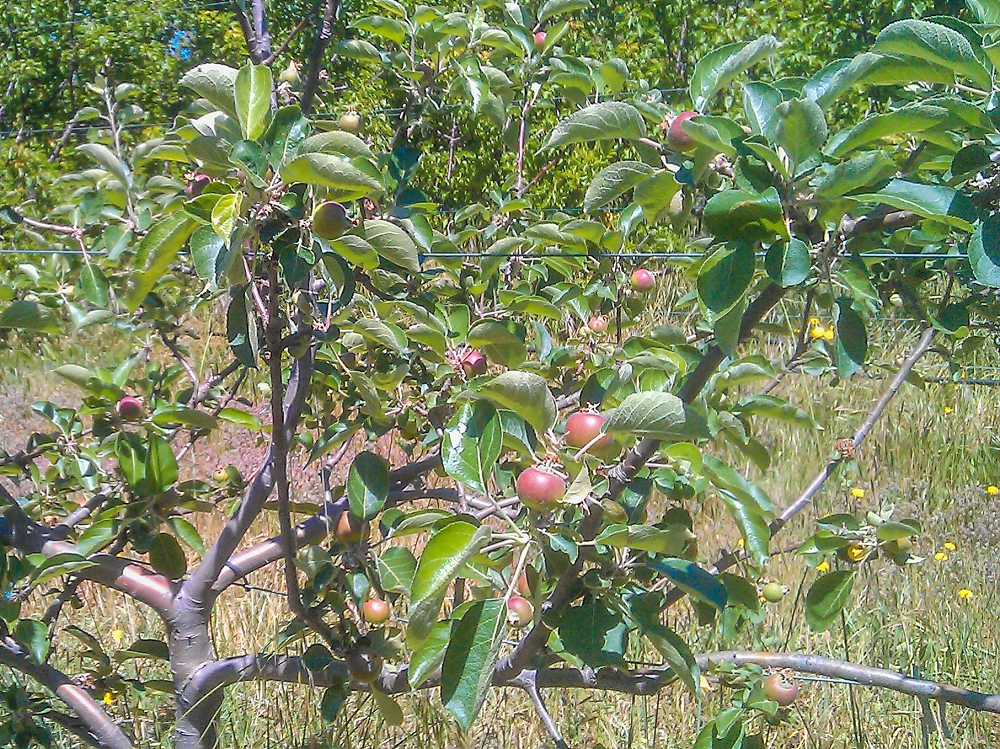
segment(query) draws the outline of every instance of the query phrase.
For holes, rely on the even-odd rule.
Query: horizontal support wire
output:
[[[125,13],[95,17],[82,15],[75,19],[65,21],[31,25],[27,25],[11,29],[0,28],[0,34],[7,34],[11,35],[29,31],[35,31],[91,23],[96,23],[108,20],[116,20],[131,17],[132,13]],[[177,10],[201,10],[232,5],[229,0],[217,0],[217,1],[199,5],[183,5]]]

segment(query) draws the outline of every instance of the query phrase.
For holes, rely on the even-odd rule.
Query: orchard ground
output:
[[[996,612],[1000,563],[994,552],[1000,542],[1000,497],[988,489],[1000,482],[999,389],[987,386],[927,383],[904,386],[859,453],[859,471],[838,473],[818,499],[814,511],[795,519],[793,528],[776,539],[770,574],[790,589],[781,604],[767,605],[757,649],[801,651],[889,668],[990,693],[1000,681],[1000,666],[992,644],[1000,641]],[[366,694],[354,694],[333,725],[322,723],[315,691],[306,686],[247,684],[236,687],[224,706],[223,745],[265,747],[495,747],[526,749],[550,744],[526,696],[516,690],[492,691],[470,736],[463,736],[430,693],[401,696],[406,721],[400,727],[386,726]],[[775,747],[988,747],[1000,743],[1000,725],[994,718],[951,706],[947,711],[895,693],[802,678],[790,723],[775,733]],[[917,329],[904,320],[882,319],[873,331],[874,350],[866,374],[845,389],[803,374],[788,375],[775,392],[807,410],[824,428],[816,432],[770,421],[760,436],[775,455],[771,468],[763,474],[733,454],[725,456],[783,505],[795,497],[826,459],[836,438],[852,433],[884,387],[882,364],[895,365],[916,339]],[[926,561],[901,569],[883,559],[864,566],[841,626],[822,634],[811,633],[803,618],[801,596],[818,574],[794,554],[793,539],[807,536],[816,518],[832,512],[864,510],[892,504],[926,524],[914,551]],[[552,689],[546,702],[570,747],[691,747],[702,718],[725,706],[724,689],[712,682],[701,707],[680,686],[665,690],[656,698]],[[86,366],[105,365],[132,353],[127,339],[109,342],[104,331],[100,340],[83,334],[60,345],[60,350],[0,352],[0,445],[16,445],[43,423],[32,418],[31,402],[45,398],[60,404],[78,404],[79,390],[50,372],[55,363],[70,361]],[[221,607],[212,621],[215,646],[221,654],[268,649],[285,621],[280,568],[254,573],[247,589],[232,588],[233,605]],[[105,636],[108,647],[164,634],[158,619],[119,594],[85,584],[78,625]],[[191,475],[211,475],[216,466],[231,464],[250,476],[267,445],[234,430],[190,451],[180,469]],[[131,724],[144,747],[168,746],[172,703],[165,697],[138,705],[117,701],[107,709]],[[697,518],[702,560],[710,561],[736,541],[731,521],[711,505]],[[695,627],[690,606],[678,607],[669,623],[700,652],[722,646],[713,630]],[[302,471],[303,451],[293,452],[293,496],[310,497],[320,492],[312,475]],[[648,324],[662,322],[655,310],[668,310],[675,290],[665,283],[650,308]],[[987,350],[966,374],[989,379],[1000,358]],[[214,537],[226,516],[220,512],[199,518],[204,537]],[[265,422],[268,404],[250,382],[243,392]],[[267,514],[251,533],[253,541],[274,534],[276,521]],[[927,377],[947,374],[930,355],[916,369]],[[633,648],[629,655],[636,665],[660,662],[657,654]],[[55,659],[72,674],[80,664],[62,651]],[[344,474],[361,441],[339,463]],[[773,355],[782,353],[776,338],[765,349]],[[394,449],[387,439],[378,446],[383,455]],[[795,319],[790,308],[772,319]],[[145,661],[143,678],[155,678]],[[74,746],[64,736],[56,746]]]

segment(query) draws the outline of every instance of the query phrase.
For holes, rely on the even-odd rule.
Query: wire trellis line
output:
[[[27,25],[11,29],[0,28],[0,33],[5,33],[11,35],[19,33],[71,26],[120,19],[130,17],[130,13],[93,17],[84,15],[71,20],[41,24]],[[180,6],[177,10],[183,11],[200,10],[232,5],[229,0],[221,1],[222,0],[201,5],[190,5]],[[163,10],[154,12],[163,13]]]

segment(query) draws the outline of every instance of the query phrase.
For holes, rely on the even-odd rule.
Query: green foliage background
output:
[[[0,41],[0,153],[6,165],[0,172],[0,194],[8,204],[36,200],[41,213],[66,198],[65,188],[53,183],[56,175],[81,165],[70,146],[54,153],[66,126],[81,107],[94,103],[86,84],[104,70],[113,82],[132,82],[142,89],[135,99],[152,128],[169,121],[179,110],[180,94],[176,83],[185,70],[207,61],[239,66],[245,59],[245,44],[226,1],[214,0],[140,0],[118,7],[98,0],[20,0],[6,5]],[[694,62],[715,46],[771,33],[786,45],[775,63],[777,76],[797,76],[817,69],[830,60],[850,56],[869,46],[880,28],[903,16],[964,15],[964,3],[948,0],[847,0],[825,3],[777,0],[659,0],[653,3],[598,1],[575,21],[566,42],[572,53],[600,59],[624,58],[636,78],[645,80],[680,110],[688,104],[683,88]],[[425,162],[422,174],[450,174],[446,187],[435,185],[434,197],[444,203],[467,204],[469,194],[483,195],[495,186],[496,175],[511,173],[512,155],[497,149],[495,138],[485,137],[483,121],[445,111],[423,129],[427,154],[442,163]],[[367,114],[371,133],[391,132],[392,102],[375,67],[360,66],[354,61],[332,59],[327,61],[331,82],[338,92],[324,101],[333,114],[353,105]],[[592,151],[567,170],[564,164],[557,177],[543,173],[529,192],[537,203],[580,205],[583,187],[609,156]],[[305,14],[315,12],[314,3],[295,0],[268,3],[275,46],[281,43]],[[342,2],[334,39],[352,35],[349,23],[377,9],[372,0]],[[311,23],[275,62],[275,70],[305,57],[314,32]],[[554,112],[534,127],[536,133],[548,132],[562,112]],[[841,106],[877,109],[879,101],[855,100]],[[529,162],[526,174],[536,175],[546,162],[537,158]],[[449,157],[450,133],[461,134]]]

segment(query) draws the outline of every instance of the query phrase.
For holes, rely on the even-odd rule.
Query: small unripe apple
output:
[[[534,610],[532,604],[526,599],[520,596],[512,596],[508,599],[507,606],[508,610],[507,619],[510,626],[518,628],[522,628],[528,625],[532,621]]]
[[[549,471],[536,467],[529,467],[520,473],[516,480],[515,485],[517,496],[524,505],[541,512],[548,512],[554,509],[566,494],[566,483],[562,477]]]
[[[362,616],[367,623],[377,625],[385,622],[389,619],[390,611],[388,603],[382,599],[376,598],[371,598],[362,604]]]
[[[348,511],[345,511],[340,514],[334,526],[334,535],[337,540],[343,543],[350,544],[357,544],[367,537],[369,530],[368,524],[355,517]]]
[[[137,398],[133,396],[124,396],[116,405],[115,410],[119,417],[126,421],[136,421],[142,418],[144,413],[144,408],[142,402]]]
[[[486,373],[488,364],[487,359],[481,352],[475,349],[469,349],[461,356],[461,366],[467,377],[474,377],[482,375]]]
[[[220,484],[225,484],[229,482],[229,475],[228,471],[225,466],[218,466],[215,470],[213,477],[216,482]]]
[[[781,707],[787,707],[793,703],[797,697],[799,692],[798,685],[783,674],[777,673],[766,677],[763,683],[763,688],[766,695],[769,699],[775,702]]]
[[[297,67],[294,61],[290,61],[288,65],[278,76],[279,81],[293,85],[297,84],[300,80]]]
[[[606,333],[609,327],[607,318],[599,315],[594,315],[588,321],[588,327],[593,333],[600,334]]]
[[[339,122],[341,129],[352,134],[356,134],[360,132],[362,124],[361,116],[356,111],[349,111],[341,116]]]
[[[334,201],[325,201],[314,210],[312,226],[313,232],[321,238],[329,240],[336,239],[343,235],[349,225],[346,209],[342,204]]]
[[[382,670],[383,660],[381,656],[370,647],[358,646],[347,652],[345,660],[348,671],[353,680],[360,683],[371,684],[377,679]]]
[[[763,586],[761,595],[768,603],[778,603],[783,599],[785,592],[783,586],[776,582],[770,582]]]
[[[211,180],[206,174],[195,174],[187,183],[185,186],[185,194],[190,198],[196,197],[202,193]]]
[[[696,116],[697,112],[685,111],[680,113],[672,120],[668,129],[667,138],[669,146],[675,150],[681,152],[686,152],[692,150],[698,143],[683,130],[682,126],[684,122]]]
[[[564,439],[567,445],[577,448],[582,448],[598,437],[607,419],[600,414],[588,411],[578,411],[570,416],[567,420],[564,435]],[[591,446],[591,450],[599,450],[609,447],[613,441],[613,435],[604,435],[595,443]]]
[[[649,271],[643,268],[635,269],[630,278],[630,283],[633,289],[642,292],[648,292],[654,289],[656,285],[656,281],[654,275]]]
[[[913,543],[912,539],[908,537],[887,541],[884,547],[885,551],[890,557],[894,557],[907,555],[913,550]]]
[[[547,35],[545,31],[540,30],[533,33],[533,42],[536,49],[540,51],[544,49],[547,39]]]

